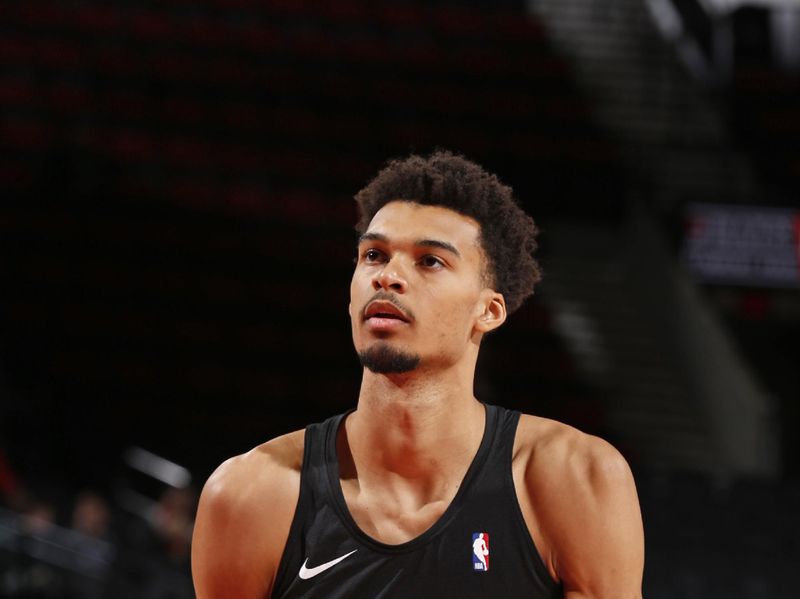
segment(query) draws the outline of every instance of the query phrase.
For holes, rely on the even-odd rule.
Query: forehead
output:
[[[480,252],[479,240],[480,236],[480,225],[476,220],[445,207],[424,205],[409,201],[393,201],[388,203],[377,212],[368,226],[367,233],[374,233],[384,235],[391,241],[414,243],[420,240],[435,240],[447,242],[456,247],[462,255]]]

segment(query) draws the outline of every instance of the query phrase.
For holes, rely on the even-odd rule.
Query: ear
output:
[[[496,329],[505,322],[507,315],[505,301],[503,295],[493,290],[485,289],[480,304],[482,308],[475,325],[476,330],[483,334],[490,332]]]

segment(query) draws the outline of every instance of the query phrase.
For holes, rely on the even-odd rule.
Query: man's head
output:
[[[425,205],[442,206],[474,219],[480,225],[480,243],[486,259],[487,283],[504,297],[510,315],[533,293],[534,285],[541,279],[541,272],[533,254],[537,246],[535,238],[538,232],[533,220],[518,206],[511,188],[501,183],[495,175],[487,173],[482,167],[462,156],[439,150],[426,158],[416,155],[392,161],[363,189],[355,197],[361,215],[355,229],[361,234],[365,232],[376,213],[388,202],[401,199]]]
[[[532,219],[519,208],[510,189],[473,162],[447,152],[437,152],[426,158],[414,156],[390,162],[356,197],[361,217],[356,229],[360,232],[359,255],[351,286],[351,313],[354,341],[365,366],[376,372],[400,372],[415,369],[420,362],[429,366],[452,364],[461,359],[468,347],[473,346],[475,357],[481,336],[497,327],[530,295],[541,274],[534,258],[536,228]]]

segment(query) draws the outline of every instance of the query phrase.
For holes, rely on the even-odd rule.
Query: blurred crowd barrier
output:
[[[0,509],[0,597],[11,599],[181,599],[194,597],[189,566],[191,534],[196,500],[194,491],[187,489],[168,489],[143,517],[134,516],[114,507],[102,496],[93,492],[84,492],[72,499],[66,522],[60,522],[58,515],[62,507],[50,502],[17,496]]]

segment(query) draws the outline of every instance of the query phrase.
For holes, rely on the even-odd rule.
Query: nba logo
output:
[[[472,533],[472,556],[473,570],[476,571],[487,572],[489,568],[489,534],[484,532]]]

